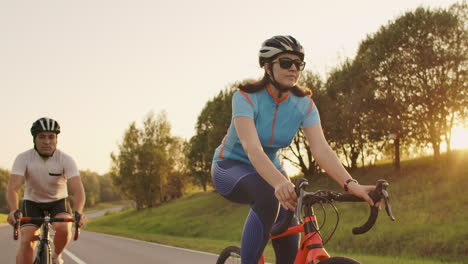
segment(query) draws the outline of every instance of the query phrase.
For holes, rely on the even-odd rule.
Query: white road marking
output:
[[[69,251],[65,249],[63,252],[64,253],[74,261],[79,264],[87,264],[87,263],[78,258],[78,257]]]

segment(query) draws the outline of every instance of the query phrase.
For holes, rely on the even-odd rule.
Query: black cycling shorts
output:
[[[47,215],[54,217],[61,213],[65,213],[70,214],[69,206],[67,199],[62,199],[57,201],[45,203],[39,203],[28,200],[23,200],[22,212],[24,218],[26,216],[31,217],[43,217]],[[39,221],[32,221],[30,222],[21,222],[21,226],[33,225],[39,228],[43,224]]]

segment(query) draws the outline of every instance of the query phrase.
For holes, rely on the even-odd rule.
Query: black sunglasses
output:
[[[283,69],[290,69],[293,63],[298,71],[302,71],[305,67],[305,61],[299,60],[294,60],[287,58],[280,58],[277,60],[273,61],[273,63],[278,62],[279,62],[280,67]]]

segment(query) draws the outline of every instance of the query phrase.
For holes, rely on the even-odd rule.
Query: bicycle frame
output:
[[[317,263],[316,261],[321,261],[330,258],[330,256],[327,252],[323,246],[323,242],[321,237],[318,233],[316,218],[312,207],[305,209],[305,215],[303,223],[289,228],[284,233],[274,236],[270,236],[270,240],[271,240],[291,235],[293,234],[304,233],[295,259],[294,264]],[[259,261],[259,264],[264,264],[264,260],[263,255]]]
[[[44,222],[41,227],[41,231],[38,237],[37,235],[35,239],[39,241],[39,243],[36,248],[37,248],[37,251],[34,263],[40,263],[40,259],[41,261],[45,250],[47,250],[49,254],[47,254],[48,258],[48,263],[51,263],[51,258],[50,260],[51,255],[50,238],[50,216],[49,218],[48,216],[44,218]]]

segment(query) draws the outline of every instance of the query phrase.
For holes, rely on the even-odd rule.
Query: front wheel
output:
[[[240,252],[240,248],[237,246],[228,246],[221,252],[216,263],[217,264],[234,264],[241,263]]]
[[[361,264],[361,263],[356,261],[356,260],[344,257],[333,257],[326,259],[318,263],[321,264]]]
[[[47,244],[45,245],[39,245],[38,248],[37,254],[34,261],[34,264],[50,264],[52,263],[51,256],[51,250],[49,245]]]

